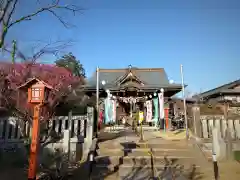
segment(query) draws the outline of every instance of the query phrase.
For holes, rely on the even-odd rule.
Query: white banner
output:
[[[113,117],[111,118],[113,118],[113,122],[116,122],[116,100],[112,100],[112,107],[113,115],[112,113]]]
[[[146,101],[147,114],[146,117],[146,122],[152,122],[152,102],[153,101],[150,100]]]
[[[158,94],[159,100],[159,113],[160,119],[164,119],[165,115],[164,110],[164,96],[163,92],[161,92]]]

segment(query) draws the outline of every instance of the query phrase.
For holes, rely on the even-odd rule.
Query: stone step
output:
[[[96,164],[100,165],[104,165],[106,166],[112,164],[113,166],[118,165],[124,164],[125,165],[150,165],[151,163],[151,157],[149,156],[128,156],[124,157],[120,156],[99,156],[95,157]],[[194,157],[184,156],[154,156],[153,159],[155,165],[166,165],[166,164],[171,162],[174,164],[184,165],[185,166],[190,165],[190,166],[196,163]]]
[[[123,179],[148,179],[153,176],[153,172],[154,170],[154,176],[160,178],[158,179],[167,178],[168,178],[170,174],[172,178],[173,171],[177,178],[181,177],[183,180],[187,180],[190,174],[190,173],[194,171],[199,172],[199,167],[195,167],[190,169],[183,169],[179,167],[176,168],[172,167],[167,167],[169,168],[162,166],[155,166],[153,171],[151,166],[137,166],[139,167],[133,166],[122,166],[119,168],[118,175],[119,177]]]
[[[131,164],[133,165],[128,164],[114,165],[112,164],[108,165],[100,164],[96,164],[94,169],[100,169],[104,171],[109,171],[113,172],[114,171],[116,172],[122,170],[127,170],[138,169],[143,168],[150,169],[152,168],[151,164],[144,165],[136,164]],[[170,165],[158,164],[156,165],[154,165],[154,169],[161,171],[162,169],[162,171],[168,168],[174,168],[178,171],[183,170],[191,170],[193,168],[199,169],[201,167],[197,165],[191,165],[185,166],[183,165],[181,166],[177,164]]]
[[[212,149],[200,144],[199,146],[198,144],[198,148],[203,155],[207,161],[212,161]]]
[[[134,166],[125,165],[121,165],[116,168],[109,167],[105,166],[96,165],[93,170],[92,177],[100,179],[102,178],[105,179],[110,179],[111,177],[117,179],[148,179],[153,176],[152,175],[152,168],[150,165],[142,166],[138,166],[134,165]],[[167,178],[170,174],[172,175],[174,171],[175,176],[176,174],[176,179],[181,178],[179,177],[184,178],[188,179],[188,178],[192,173],[194,177],[195,177],[203,173],[200,173],[200,167],[198,166],[193,167],[193,166],[187,168],[183,167],[173,166],[169,166],[167,167],[163,165],[157,165],[155,166],[154,167],[154,173],[155,177],[163,178]]]
[[[158,141],[160,142],[152,143],[147,143],[149,144],[144,143],[126,142],[111,142],[99,143],[98,145],[100,149],[124,149],[122,148],[128,149],[145,148],[158,148],[175,149],[184,149],[188,148],[192,146],[192,144],[183,143],[179,142],[165,141]]]
[[[120,179],[117,177],[119,177],[117,173],[116,173],[111,165],[107,166],[99,166],[95,165],[93,168],[92,172],[91,177],[92,180],[98,180],[113,179]]]
[[[98,149],[97,151],[98,155],[105,156],[129,156],[127,155],[136,156],[144,156],[149,155],[150,149],[142,148],[139,148],[135,149]],[[151,150],[154,156],[177,156],[188,155],[192,153],[187,149],[169,149],[159,148],[155,148]]]
[[[184,165],[189,164],[191,164],[194,158],[185,156],[187,157],[181,156],[183,157],[177,156],[167,156],[167,159],[163,159],[166,157],[164,156],[154,156],[153,158],[154,164],[159,165],[165,165],[167,160],[169,161],[173,161],[178,164],[179,163],[183,164],[181,163],[185,162]],[[149,156],[141,156],[137,157],[133,156],[128,156],[123,158],[123,164],[128,164],[133,165],[131,164],[138,165],[142,165],[151,164],[151,157]]]

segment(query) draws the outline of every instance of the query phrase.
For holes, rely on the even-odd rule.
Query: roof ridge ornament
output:
[[[128,68],[131,73],[132,67],[132,65],[129,65]]]

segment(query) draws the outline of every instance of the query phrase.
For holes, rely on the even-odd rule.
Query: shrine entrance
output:
[[[124,124],[127,120],[132,119],[130,120],[135,119],[135,121],[137,117],[137,113],[140,111],[144,111],[144,107],[145,97],[134,97],[132,96],[128,97],[124,97],[118,96],[117,98],[118,102],[117,111],[117,119],[119,123]]]

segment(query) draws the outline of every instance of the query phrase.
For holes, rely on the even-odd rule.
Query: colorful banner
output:
[[[163,92],[161,92],[158,94],[159,100],[159,111],[160,119],[164,119],[165,114],[164,111],[164,97]]]
[[[112,122],[112,105],[110,97],[111,99],[110,95],[111,96],[109,91],[107,91],[107,98],[106,98],[104,103],[105,105],[105,123],[108,124],[108,123]]]
[[[147,111],[146,114],[147,112],[146,118],[146,122],[152,122],[152,102],[153,101],[149,100],[147,101],[146,102],[146,107]]]
[[[111,99],[109,96],[109,106],[108,113],[109,119],[112,124],[113,121],[113,104]]]
[[[105,116],[105,124],[111,123],[110,122],[110,120],[108,115],[109,105],[109,98],[106,98],[104,101],[104,106],[105,112],[104,110]]]
[[[112,100],[112,110],[113,114],[112,115],[112,119],[115,124],[116,121],[116,104],[117,104],[116,100]]]
[[[154,97],[153,99],[154,109],[154,115],[153,120],[155,124],[156,125],[158,121],[159,115],[158,116],[159,111],[158,107],[159,103],[158,101],[158,97]]]

